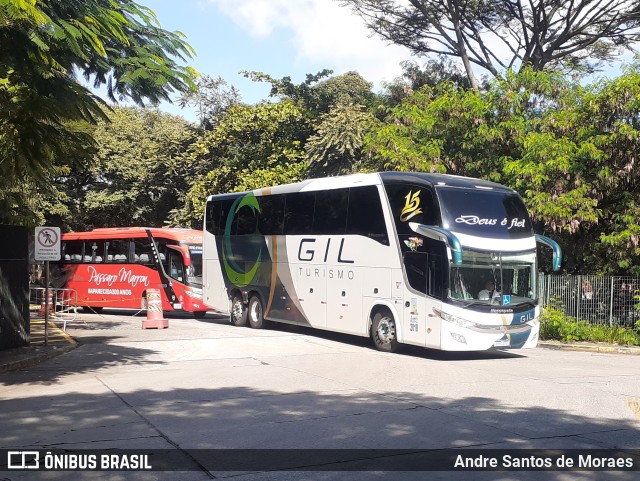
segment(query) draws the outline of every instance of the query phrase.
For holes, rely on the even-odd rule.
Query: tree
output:
[[[193,106],[197,108],[199,117],[200,125],[203,129],[210,131],[220,122],[230,107],[241,102],[241,97],[237,88],[229,84],[221,77],[213,78],[207,75],[202,75],[196,81],[197,90],[189,91],[183,94],[179,100],[180,107]]]
[[[170,99],[171,92],[188,90],[193,87],[193,69],[177,65],[176,59],[181,62],[194,53],[181,33],[173,33],[161,29],[152,11],[129,0],[53,0],[45,2],[33,0],[0,0],[0,177],[11,182],[26,179],[42,182],[50,170],[67,158],[83,159],[82,151],[92,145],[92,137],[85,130],[75,128],[80,121],[94,123],[105,118],[104,103],[75,79],[77,71],[96,86],[106,86],[108,97],[114,101],[128,98],[141,105]],[[0,206],[7,203],[7,198],[0,194]]]
[[[189,148],[197,140],[198,134],[183,118],[153,110],[130,107],[124,108],[119,107],[108,113],[109,120],[99,122],[92,134],[96,141],[95,153],[81,161],[82,167],[55,178],[54,186],[67,197],[64,203],[66,210],[57,218],[52,216],[56,223],[72,230],[83,230],[99,227],[114,227],[128,225],[162,226],[167,222],[170,210],[177,208],[192,182],[200,172],[193,159],[189,155]]]
[[[567,255],[566,269],[575,272],[599,272],[617,275],[640,275],[640,167],[637,157],[640,146],[640,100],[640,65],[628,66],[626,73],[617,79],[599,81],[585,87],[575,85],[562,89],[555,105],[544,113],[536,130],[528,133],[523,139],[522,155],[505,164],[505,169],[513,179],[513,185],[524,193],[524,198],[538,219],[544,221],[547,227],[562,239]]]
[[[372,113],[363,106],[346,100],[337,102],[329,112],[322,115],[315,134],[308,139],[305,148],[309,158],[309,170],[311,175],[317,176],[338,175],[350,173],[359,167],[364,168],[362,161],[362,152],[366,134],[370,132],[376,124],[376,120]]]
[[[375,96],[371,90],[373,85],[364,79],[361,75],[354,71],[349,71],[344,74],[327,78],[333,72],[326,69],[316,74],[307,74],[304,82],[300,84],[294,84],[288,76],[281,79],[275,79],[269,75],[259,72],[244,72],[245,76],[257,82],[269,82],[272,86],[269,96],[284,100],[291,100],[303,109],[310,118],[315,118],[329,111],[333,105],[340,101],[347,101],[368,106],[374,102]]]
[[[541,71],[544,67],[593,70],[599,61],[610,61],[623,51],[631,49],[640,39],[640,4],[635,0],[533,0],[529,1],[503,0],[474,1],[466,0],[339,0],[344,6],[348,6],[363,19],[368,27],[383,38],[408,48],[416,55],[440,55],[454,57],[461,60],[472,87],[477,89],[479,85],[473,67],[481,67],[496,77],[508,69],[519,69],[528,66]]]
[[[291,77],[287,76],[280,79],[276,79],[265,73],[253,71],[247,71],[241,72],[244,76],[256,82],[269,83],[273,86],[270,91],[270,97],[275,97],[282,100],[290,100],[302,107],[311,108],[317,103],[317,95],[313,88],[314,84],[327,77],[333,73],[333,70],[325,69],[315,74],[307,74],[304,82],[300,84],[296,84],[292,82]]]
[[[291,100],[276,103],[264,103],[253,106],[238,104],[231,106],[223,119],[194,146],[192,156],[197,163],[206,166],[204,173],[192,184],[182,208],[172,211],[171,223],[183,225],[201,226],[204,212],[204,205],[207,195],[266,187],[271,185],[302,180],[306,169],[304,143],[311,129],[302,109]]]
[[[500,80],[494,80],[486,92],[467,90],[445,83],[434,88],[426,86],[411,94],[392,110],[383,126],[367,136],[366,152],[375,162],[374,168],[450,173],[494,180],[513,188],[521,194],[532,216],[536,230],[559,240],[565,252],[564,268],[567,272],[640,275],[640,166],[636,159],[640,147],[640,66],[634,65],[620,78],[582,86],[557,73],[539,72],[529,68]]]
[[[466,76],[453,61],[451,58],[439,57],[441,58],[427,60],[422,67],[415,61],[405,61],[401,62],[402,74],[391,82],[384,84],[385,89],[384,98],[386,104],[392,107],[398,104],[409,95],[425,86],[435,87],[444,82],[448,82],[460,87],[467,89],[471,87],[469,80]],[[489,86],[485,85],[485,90]]]

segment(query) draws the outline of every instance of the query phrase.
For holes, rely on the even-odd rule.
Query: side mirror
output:
[[[552,267],[553,271],[558,271],[560,268],[562,260],[562,252],[560,246],[554,241],[548,237],[536,234],[535,237],[537,243],[543,244],[549,247],[553,250],[553,254]]]
[[[409,227],[415,232],[431,239],[443,241],[451,250],[453,264],[458,266],[462,264],[463,251],[458,238],[453,233],[446,229],[435,226],[428,226],[423,224],[413,223],[409,223]]]

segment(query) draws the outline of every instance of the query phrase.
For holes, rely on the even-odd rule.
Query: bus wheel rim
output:
[[[252,304],[250,312],[251,318],[254,322],[256,322],[260,320],[261,316],[261,308],[260,304],[257,301]]]
[[[378,325],[377,330],[377,334],[379,339],[383,344],[387,344],[391,342],[395,339],[395,325],[392,319],[384,317],[386,318],[381,319]]]

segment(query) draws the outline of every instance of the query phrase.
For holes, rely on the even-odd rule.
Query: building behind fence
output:
[[[585,320],[593,324],[604,324],[631,327],[640,319],[640,277],[608,277],[592,275],[546,275],[540,277],[540,299],[542,307],[555,306],[564,310],[565,315],[581,320]]]

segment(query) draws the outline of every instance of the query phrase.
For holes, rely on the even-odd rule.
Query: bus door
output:
[[[432,332],[436,325],[430,321],[433,314],[432,310],[437,299],[442,299],[445,285],[445,272],[441,256],[436,254],[420,252],[406,252],[403,257],[405,272],[410,289],[405,290],[404,298],[402,328],[404,343],[424,346],[431,343],[429,337],[439,337],[439,333]]]
[[[169,278],[168,283],[170,287],[168,296],[170,301],[174,306],[174,308],[182,308],[182,303],[184,302],[186,278],[185,256],[182,250],[187,248],[183,246],[166,245],[166,259],[163,260],[163,265],[166,274]],[[174,304],[179,303],[178,307]]]

